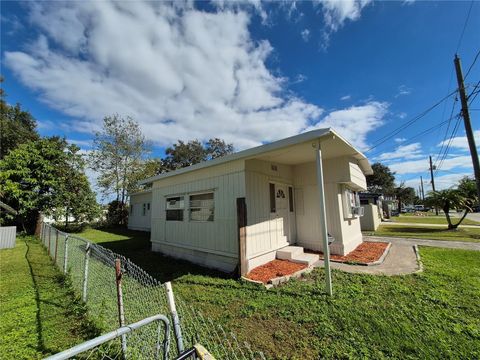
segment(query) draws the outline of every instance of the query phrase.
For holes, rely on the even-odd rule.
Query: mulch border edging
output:
[[[349,265],[366,266],[374,266],[379,265],[383,263],[390,250],[392,244],[393,243],[389,242],[383,253],[379,259],[375,261],[367,263],[364,263],[352,261],[342,261],[330,259],[331,262],[335,262],[337,263]],[[321,258],[320,260],[322,261],[325,259]]]
[[[272,287],[276,287],[288,281],[293,278],[299,278],[306,274],[310,273],[314,268],[314,266],[313,265],[297,271],[291,274],[278,277],[270,279],[267,283],[264,283],[260,281],[250,279],[244,276],[241,277],[242,280],[258,285],[265,287],[267,289],[271,289]]]

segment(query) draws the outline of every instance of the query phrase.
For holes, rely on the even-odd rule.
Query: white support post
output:
[[[69,234],[65,235],[64,256],[64,266],[63,270],[64,274],[67,274],[68,258],[68,246]]]
[[[87,243],[86,245],[84,263],[83,285],[82,292],[82,299],[85,304],[87,300],[88,279],[89,261],[91,249],[91,243]]]
[[[179,318],[176,309],[172,286],[170,282],[165,282],[165,286],[167,294],[167,299],[170,312],[172,316],[174,327],[175,337],[176,335],[178,353],[181,354],[184,349],[183,338],[181,330]]]
[[[317,181],[317,187],[319,199],[319,212],[320,228],[323,245],[324,263],[326,282],[326,291],[330,296],[333,294],[332,289],[332,285],[330,265],[330,256],[328,240],[328,236],[326,216],[325,196],[324,187],[323,171],[322,156],[321,143],[319,140],[316,145],[316,159]]]

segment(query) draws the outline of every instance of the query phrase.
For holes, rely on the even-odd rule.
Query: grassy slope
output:
[[[30,237],[17,239],[17,246],[13,249],[0,250],[0,359],[38,359],[65,349],[81,342],[93,335],[93,330],[83,317],[83,309],[74,298],[73,294],[68,286],[63,283],[63,277],[54,267],[40,243]]]
[[[465,241],[468,242],[480,242],[480,228],[460,228],[456,230],[447,230],[443,228],[437,227],[416,226],[410,225],[401,226],[399,225],[380,225],[378,229],[371,234],[378,236],[386,236],[401,237],[416,238],[438,240]]]
[[[318,269],[303,279],[291,282],[279,288],[268,290],[227,278],[222,274],[206,270],[184,262],[149,253],[147,237],[136,238],[132,232],[125,232],[127,240],[103,243],[130,257],[156,277],[163,280],[173,279],[175,294],[200,309],[207,315],[235,331],[241,341],[246,340],[256,349],[264,351],[269,358],[299,359],[328,358],[480,358],[480,252],[426,248],[421,249],[422,258],[426,269],[424,273],[393,277],[353,274],[334,271],[333,278],[335,297],[329,298],[323,293],[324,279],[322,269]],[[92,240],[110,237],[97,229],[87,233]],[[111,237],[120,236],[118,232]]]
[[[435,224],[442,224],[447,225],[447,221],[444,215],[434,216],[436,215],[430,216],[416,216],[400,214],[402,215],[392,218],[393,222],[408,223]],[[467,218],[462,221],[461,225],[480,225],[480,223],[476,221]],[[460,218],[452,217],[452,221],[455,225],[459,220]]]

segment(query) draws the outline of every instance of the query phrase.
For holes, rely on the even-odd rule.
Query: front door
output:
[[[279,184],[272,184],[275,191],[270,194],[275,197],[274,201],[275,205],[274,212],[271,212],[271,237],[278,247],[286,246],[289,245],[291,235],[290,226],[289,200],[288,198],[289,194],[287,185]]]

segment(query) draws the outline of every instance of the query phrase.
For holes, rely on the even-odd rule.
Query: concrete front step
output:
[[[290,260],[296,255],[305,253],[303,247],[297,246],[287,246],[279,250],[278,249],[276,253],[276,257],[277,259],[286,260]]]
[[[288,246],[276,251],[276,258],[283,260],[288,260],[292,262],[304,264],[308,266],[312,265],[319,260],[319,256],[315,254],[308,254],[304,253],[303,247],[297,246]]]

